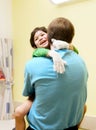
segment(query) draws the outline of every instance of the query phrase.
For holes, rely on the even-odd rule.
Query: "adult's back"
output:
[[[87,88],[86,90],[87,85],[87,81],[88,75],[85,63],[84,62],[79,55],[78,55],[74,52],[73,51],[64,49],[65,50],[58,50],[58,52],[67,63],[66,68],[66,72],[65,70],[64,74],[59,74],[53,71],[53,63],[51,59],[49,58],[40,57],[36,58],[35,57],[26,64],[25,73],[25,81],[23,95],[27,96],[31,96],[35,91],[35,99],[28,115],[28,118],[31,129],[32,128],[35,130],[62,130],[76,125],[80,122],[82,118],[87,95]]]

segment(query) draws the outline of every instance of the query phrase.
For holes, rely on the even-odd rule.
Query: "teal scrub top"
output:
[[[84,107],[86,101],[87,95],[87,86],[88,74],[86,66],[84,61],[79,55],[74,52],[73,51],[64,49],[65,50],[56,50],[67,63],[64,74],[60,74],[55,72],[53,69],[53,62],[51,58],[41,57],[35,57],[28,61],[25,67],[24,82],[24,86],[23,95],[26,96],[30,96],[35,93],[35,99],[29,112],[27,116],[27,119],[31,128],[35,130],[61,130],[77,125],[81,120],[83,115]]]

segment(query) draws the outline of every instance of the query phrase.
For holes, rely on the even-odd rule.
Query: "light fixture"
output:
[[[57,5],[65,3],[76,2],[83,1],[85,0],[50,0],[52,3]]]
[[[56,4],[60,4],[64,3],[68,1],[71,1],[69,0],[51,0],[52,2],[52,3]]]

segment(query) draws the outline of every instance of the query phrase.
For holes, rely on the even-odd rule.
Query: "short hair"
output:
[[[62,40],[67,42],[70,43],[71,43],[72,40],[75,33],[74,27],[72,23],[67,19],[63,17],[59,17],[55,19],[49,24],[47,32],[48,32],[48,42],[52,43],[51,40],[53,38],[58,40]]]
[[[30,39],[30,43],[33,48],[37,48],[34,42],[34,36],[36,32],[41,30],[42,31],[46,33],[47,33],[47,27],[46,29],[43,25],[42,27],[38,27],[34,28],[34,29],[31,33]]]

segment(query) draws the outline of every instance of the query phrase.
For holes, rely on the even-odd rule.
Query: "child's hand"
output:
[[[61,40],[52,39],[52,41],[51,39],[53,47],[55,50],[64,49],[62,48],[67,48],[68,50],[69,46],[69,43],[66,42]]]

